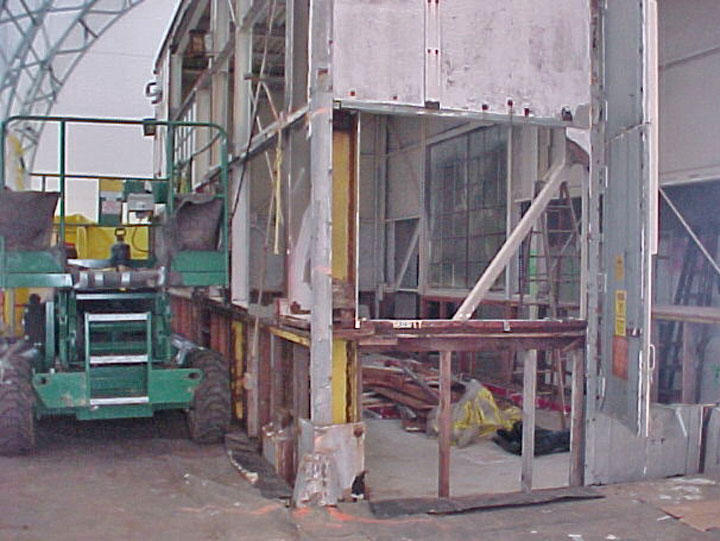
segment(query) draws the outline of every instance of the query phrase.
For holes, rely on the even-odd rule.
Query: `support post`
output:
[[[331,57],[332,23],[332,0],[311,0],[310,6],[309,113],[311,176],[311,209],[312,223],[311,282],[312,291],[311,312],[311,356],[310,360],[311,390],[311,420],[315,425],[332,424],[332,389],[331,385],[333,348],[332,341],[332,222],[332,118],[333,114]]]
[[[585,471],[584,451],[585,443],[584,407],[585,399],[584,387],[585,379],[585,360],[582,350],[575,350],[572,354],[573,363],[572,378],[571,405],[570,461],[569,482],[570,487],[584,485]]]
[[[533,477],[533,465],[535,446],[534,436],[535,432],[535,415],[536,393],[537,371],[537,351],[523,351],[524,360],[523,401],[522,463],[521,484],[521,491],[528,492],[532,491]]]
[[[585,479],[592,483],[593,477],[592,470],[596,461],[596,439],[598,435],[594,419],[597,412],[600,314],[600,281],[596,279],[600,274],[600,207],[606,179],[606,149],[605,142],[606,120],[606,111],[604,31],[605,7],[603,2],[590,2],[591,29],[591,121],[590,180],[583,185],[582,243],[586,253],[584,258],[581,281],[582,287],[581,296],[584,302],[584,308],[581,312],[581,317],[587,321],[585,352],[586,362],[586,393],[584,426],[585,430]]]
[[[440,352],[440,406],[438,414],[439,436],[439,459],[438,482],[438,497],[449,497],[450,481],[450,455],[451,447],[450,443],[451,435],[451,368],[452,352],[446,351]]]
[[[64,251],[65,233],[65,220],[66,206],[65,202],[66,196],[66,122],[61,120],[59,128],[59,172],[60,212],[59,235],[58,243]]]
[[[685,404],[691,404],[696,403],[697,375],[698,358],[696,354],[696,341],[695,324],[686,321],[683,325],[681,361],[682,379],[681,402]]]

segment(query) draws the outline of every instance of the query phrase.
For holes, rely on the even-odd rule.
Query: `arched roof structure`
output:
[[[0,120],[15,115],[44,115],[49,114],[64,84],[83,55],[107,29],[123,15],[145,0],[0,0]],[[32,164],[40,135],[40,127],[32,122],[23,122],[13,130],[21,143],[26,163]]]

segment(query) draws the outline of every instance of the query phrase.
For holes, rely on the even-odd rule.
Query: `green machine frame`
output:
[[[59,195],[57,214],[57,243],[48,250],[29,251],[8,249],[6,239],[0,234],[0,288],[53,288],[54,294],[43,303],[44,315],[43,338],[34,342],[37,347],[33,364],[32,385],[36,395],[35,410],[37,418],[48,415],[73,415],[80,419],[145,417],[160,409],[187,409],[203,376],[201,370],[187,366],[183,355],[173,346],[168,287],[227,287],[229,279],[228,230],[228,160],[227,135],[221,127],[211,123],[63,117],[15,116],[0,123],[0,190],[5,189],[5,151],[9,125],[22,119],[58,125],[59,161],[56,175]],[[215,144],[219,146],[220,163],[215,180],[207,185],[206,199],[223,201],[217,233],[218,241],[210,250],[180,249],[171,253],[161,266],[151,245],[147,259],[130,259],[123,268],[117,267],[115,274],[123,279],[115,287],[89,286],[78,281],[78,271],[66,258],[66,231],[69,226],[66,215],[67,181],[73,178],[108,178],[104,175],[74,175],[67,172],[67,128],[68,124],[90,124],[136,126],[144,132],[165,129],[165,176],[147,179],[119,177],[124,193],[131,193],[140,186],[150,186],[155,202],[164,205],[165,217],[174,217],[177,198],[194,192],[179,174],[184,164],[177,159],[175,135],[178,130],[206,129],[215,134],[200,152]],[[82,260],[79,264],[86,274],[101,276],[111,260]],[[137,285],[126,285],[123,278],[144,270],[148,274],[155,272],[158,279]],[[87,227],[114,225],[122,227],[162,227],[163,223],[128,224],[115,223],[82,224]]]

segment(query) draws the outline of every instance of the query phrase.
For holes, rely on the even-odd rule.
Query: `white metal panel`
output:
[[[574,112],[577,107],[590,102],[590,54],[589,49],[590,13],[588,0],[488,0],[481,2],[474,0],[448,0],[441,4],[442,108],[480,110],[485,103],[491,113],[508,112],[508,99],[512,99],[516,114],[522,114],[526,106],[534,117],[558,119],[563,107],[568,106]]]
[[[334,15],[333,82],[335,98],[419,105],[424,105],[424,2],[417,0],[335,0]]]
[[[712,475],[720,474],[720,408],[716,407],[711,410],[708,422],[706,448],[704,466],[704,473]]]
[[[589,0],[485,0],[448,0],[426,9],[427,3],[420,0],[335,0],[333,61],[335,98],[350,106],[354,102],[425,106],[427,102],[439,103],[441,109],[461,110],[505,115],[510,113],[523,115],[526,107],[536,119],[559,121],[563,107],[568,107],[578,117],[577,108],[590,102]],[[507,99],[513,100],[514,109],[510,111]],[[439,62],[430,61],[428,55],[439,58]]]
[[[700,464],[700,443],[702,428],[702,405],[665,405],[653,404],[650,411],[650,431],[648,437],[639,436],[635,431],[613,417],[599,412],[591,423],[597,434],[596,442],[597,448],[595,454],[600,459],[591,465],[589,484],[601,484],[636,481],[643,479],[654,479],[679,475],[686,475],[698,473]]]
[[[716,120],[718,108],[716,96],[720,93],[720,35],[717,31],[720,20],[720,4],[710,0],[668,0],[660,3],[660,177],[663,184],[720,178],[720,125]]]
[[[663,0],[658,3],[660,22],[660,63],[664,65],[716,49],[719,45],[718,36],[718,25],[720,25],[720,4],[715,0]]]
[[[421,212],[422,161],[423,155],[422,149],[417,148],[412,150],[398,153],[388,159],[387,170],[387,188],[386,217],[390,219],[401,219],[419,216]]]

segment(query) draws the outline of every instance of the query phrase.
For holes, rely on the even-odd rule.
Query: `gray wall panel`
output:
[[[480,110],[485,102],[492,112],[507,112],[507,99],[512,98],[517,108],[529,107],[533,115],[544,118],[559,118],[561,109],[568,105],[573,111],[578,105],[590,102],[589,7],[587,0],[532,0],[502,0],[478,2],[474,0],[454,0],[440,3],[442,76],[441,105],[446,108]]]
[[[424,104],[424,31],[424,3],[416,0],[335,0],[334,13],[334,45],[333,52],[335,97],[418,105]]]

